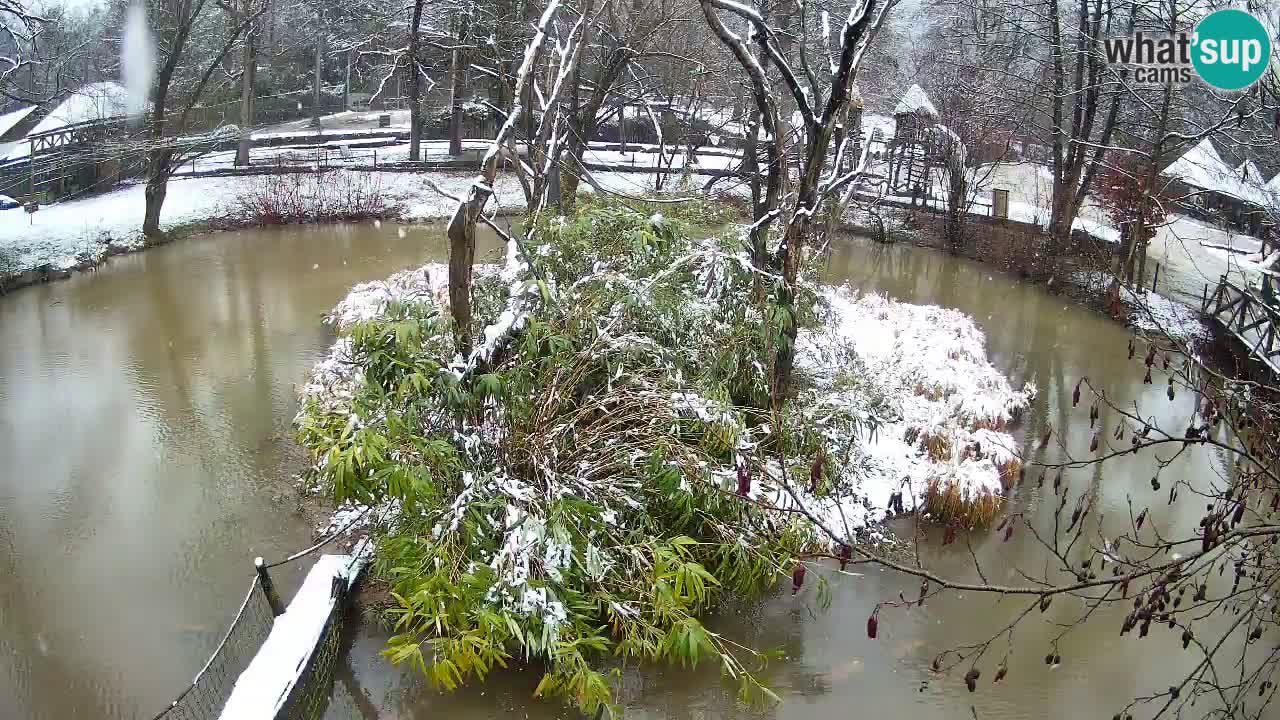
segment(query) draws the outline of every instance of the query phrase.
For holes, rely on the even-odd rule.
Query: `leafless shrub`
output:
[[[231,216],[238,221],[261,225],[273,225],[318,222],[348,221],[398,216],[403,209],[401,199],[388,192],[381,177],[373,173],[363,172],[333,171],[334,172],[269,174],[255,177],[232,199]]]

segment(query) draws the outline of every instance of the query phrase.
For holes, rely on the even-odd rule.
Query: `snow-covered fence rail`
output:
[[[371,553],[368,539],[357,542],[350,555],[321,555],[287,608],[283,607],[272,583],[268,569],[307,558],[350,530],[354,521],[305,550],[269,565],[257,558],[256,570],[243,600],[225,635],[192,681],[152,720],[318,720],[325,712],[340,651],[347,601]]]

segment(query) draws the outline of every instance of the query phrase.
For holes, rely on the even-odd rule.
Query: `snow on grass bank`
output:
[[[864,431],[862,444],[867,460],[861,473],[862,496],[873,506],[864,513],[867,522],[882,520],[891,496],[900,492],[904,511],[922,508],[941,521],[976,508],[978,517],[989,517],[997,507],[1004,486],[1021,467],[1013,437],[1005,431],[1027,406],[1036,389],[1030,384],[1015,390],[986,358],[984,335],[969,316],[952,309],[898,302],[876,294],[860,296],[847,287],[824,289],[832,317],[823,330],[803,333],[797,342],[797,365],[815,373],[824,392],[839,395],[841,382],[840,349],[850,346],[864,366],[862,373],[871,387],[862,391],[884,399],[882,423],[874,432]],[[849,514],[852,508],[827,507],[824,512],[830,519]]]
[[[1209,339],[1211,335],[1198,310],[1144,288],[1133,289],[1121,287],[1120,297],[1127,323],[1136,330],[1149,336],[1166,337],[1176,342],[1185,342]],[[1070,277],[1070,282],[1086,292],[1097,297],[1103,297],[1112,282],[1111,275],[1100,272],[1077,272]]]
[[[111,253],[144,248],[141,230],[145,207],[144,184],[130,184],[103,194],[46,205],[30,217],[20,208],[0,211],[0,278],[42,268],[59,271],[96,265]],[[164,232],[199,223],[236,225],[247,220],[236,217],[236,199],[252,191],[262,181],[260,176],[172,178],[161,214],[160,225]],[[387,198],[388,204],[403,207],[398,219],[415,222],[448,218],[456,206],[456,200],[441,195],[427,184],[428,179],[446,193],[463,197],[476,176],[472,173],[429,173],[363,172]],[[513,210],[524,208],[524,195],[514,175],[499,176],[488,209]],[[593,175],[605,188],[635,194],[651,192],[652,180],[649,176],[601,172]],[[354,171],[333,171],[343,175]]]

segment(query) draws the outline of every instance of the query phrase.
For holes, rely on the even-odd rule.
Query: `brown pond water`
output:
[[[288,435],[296,404],[293,387],[332,340],[318,320],[352,285],[445,256],[443,237],[434,228],[411,228],[403,239],[391,225],[256,230],[208,236],[116,259],[98,272],[17,292],[0,303],[0,719],[132,718],[154,714],[198,670],[242,596],[253,556],[279,557],[308,543],[311,533],[288,480],[301,461]],[[836,579],[830,610],[817,609],[812,587],[712,619],[713,627],[741,641],[787,653],[761,674],[784,699],[772,708],[743,707],[712,667],[627,672],[621,699],[632,718],[843,717],[996,718],[1109,717],[1134,695],[1159,690],[1191,662],[1172,633],[1155,632],[1144,641],[1118,637],[1119,617],[1074,632],[1058,645],[1064,664],[1052,670],[1042,663],[1051,639],[1084,608],[1061,600],[1017,630],[1005,684],[987,684],[1007,642],[984,665],[982,688],[971,696],[957,675],[934,677],[927,665],[939,650],[986,639],[1025,606],[1019,601],[952,595],[912,610],[883,610],[878,641],[865,638],[865,620],[875,603],[918,591],[917,581],[866,568],[862,577]],[[1163,384],[1143,386],[1140,366],[1126,361],[1127,332],[1102,317],[972,262],[910,247],[882,247],[854,238],[837,245],[830,278],[907,300],[948,305],[972,314],[987,333],[990,356],[1017,383],[1033,378],[1042,390],[1025,422],[1034,429],[1050,420],[1077,452],[1089,442],[1087,412],[1068,413],[1074,381],[1087,374],[1123,404],[1132,400],[1176,428],[1191,413],[1192,399],[1165,400]],[[531,699],[536,672],[496,673],[488,683],[447,695],[436,693],[410,671],[391,668],[377,655],[386,635],[368,623],[350,637],[350,659],[340,667],[328,719],[572,717],[572,712]],[[1150,488],[1151,458],[1139,457],[1066,479],[1074,494],[1094,492],[1105,510],[1102,531],[1114,533],[1133,498],[1135,512],[1150,503],[1161,527],[1197,521],[1200,502],[1189,496],[1169,508]],[[1018,570],[1037,573],[1045,553],[1023,533],[1003,544],[988,531],[970,539],[989,579],[1019,585]],[[1009,505],[1050,529],[1056,500],[1048,486],[1036,488],[1034,472]],[[925,550],[927,562],[952,575],[975,576],[967,548],[959,544]],[[1182,459],[1163,475],[1204,481],[1216,477],[1217,459],[1202,452]],[[287,598],[300,578],[287,571],[277,577]]]

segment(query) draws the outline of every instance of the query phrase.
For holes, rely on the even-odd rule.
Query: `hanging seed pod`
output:
[[[1151,367],[1154,363],[1156,355],[1157,350],[1154,344],[1149,349],[1144,362],[1147,367]]]
[[[1146,518],[1147,514],[1147,510],[1145,509],[1136,517],[1136,530],[1141,530]]]
[[[811,467],[810,480],[810,494],[817,494],[820,481],[823,475],[825,460],[825,449],[820,445]]]
[[[1151,486],[1154,491],[1158,491],[1161,487],[1157,476],[1153,476],[1151,480]]]
[[[944,529],[943,546],[955,543],[957,536],[957,531],[953,525],[949,525]]]
[[[939,672],[941,669],[941,663],[942,659],[941,656],[936,656],[933,660],[930,667],[933,672]]]
[[[1092,427],[1094,422],[1100,418],[1100,414],[1098,405],[1096,402],[1091,405],[1090,414],[1090,422]]]
[[[1090,445],[1090,452],[1096,452],[1099,446],[1099,434],[1096,432],[1092,434]]]
[[[1180,688],[1177,686],[1170,686],[1169,691],[1171,698],[1175,700],[1178,699],[1180,692]]]
[[[1174,400],[1176,394],[1172,383],[1170,383],[1167,388],[1166,395],[1170,401]]]
[[[1280,509],[1280,492],[1276,492],[1278,493],[1273,494],[1273,497],[1270,508],[1273,513],[1279,509]]]
[[[1060,469],[1054,479],[1053,487],[1055,495],[1056,495],[1061,487],[1062,483],[1063,475],[1063,471]]]
[[[1193,597],[1193,601],[1199,602],[1205,600],[1207,595],[1207,584],[1201,584],[1197,589]]]
[[[994,679],[993,677],[993,682],[997,684],[1001,682],[1006,677],[1008,670],[1006,662],[1002,661],[998,667]]]
[[[997,533],[1003,531],[1006,526],[1009,522],[1009,516],[1007,515],[1001,519],[1001,521],[996,529]]]
[[[850,545],[846,544],[842,544],[839,552],[840,566],[840,570],[844,571],[851,560],[852,551]]]
[[[1168,354],[1165,354],[1163,357],[1162,369],[1167,371],[1170,367],[1170,358]]]
[[[1136,344],[1133,338],[1130,338],[1128,345],[1128,359],[1132,360],[1135,356],[1136,350]]]
[[[1187,649],[1193,638],[1193,635],[1190,629],[1185,629],[1181,637],[1183,649]]]
[[[1037,483],[1037,487],[1043,487],[1044,482],[1044,478],[1047,473],[1047,471],[1041,474],[1038,478]]]
[[[1255,641],[1261,638],[1263,633],[1263,629],[1261,625],[1258,625],[1250,632],[1249,637],[1249,641]]]
[[[1149,617],[1143,621],[1143,622],[1139,628],[1139,637],[1144,638],[1148,635],[1151,621]]]
[[[1045,658],[1045,665],[1051,665],[1055,657],[1053,653],[1048,653]]]
[[[1047,427],[1044,433],[1041,438],[1040,442],[1039,449],[1042,450],[1046,449],[1049,443],[1051,437],[1052,431],[1052,427]]]
[[[743,497],[747,497],[750,493],[751,489],[752,480],[750,471],[745,463],[739,466],[737,473],[737,494]]]
[[[1143,383],[1146,384],[1152,384],[1153,381],[1150,367],[1148,367],[1144,376]]]
[[[797,594],[803,585],[807,571],[807,569],[804,563],[800,562],[796,566],[793,572],[793,595]]]
[[[1077,407],[1080,399],[1081,391],[1081,385],[1084,379],[1081,379],[1074,388],[1072,396],[1072,406],[1073,408]]]
[[[1052,664],[1054,666],[1060,665],[1062,661],[1060,654],[1054,654]]]
[[[1234,512],[1231,520],[1231,524],[1233,528],[1242,521],[1246,505],[1243,497],[1237,504],[1235,512]]]
[[[971,693],[976,691],[976,683],[981,673],[975,668],[971,668],[966,674],[964,678],[965,683],[968,689]]]
[[[1075,526],[1081,518],[1082,509],[1078,507],[1073,510],[1071,520],[1066,532],[1070,532]]]
[[[878,615],[879,607],[877,606],[867,621],[867,634],[870,639],[876,639],[878,631]]]
[[[1050,605],[1052,601],[1052,596],[1048,595],[1045,595],[1040,598],[1039,604],[1040,610],[1042,613],[1046,611]]]
[[[1014,532],[1015,524],[1011,522],[1005,529],[1003,538],[1003,542],[1008,542],[1011,538]]]
[[[1134,613],[1131,613],[1126,616],[1121,628],[1120,635],[1122,636],[1131,631],[1134,626],[1136,621]]]
[[[921,581],[921,583],[917,605],[923,605],[923,604],[928,592],[929,586],[927,579]]]
[[[1120,587],[1122,594],[1122,598],[1127,598],[1128,593],[1130,584],[1130,578],[1126,576],[1122,581]]]

